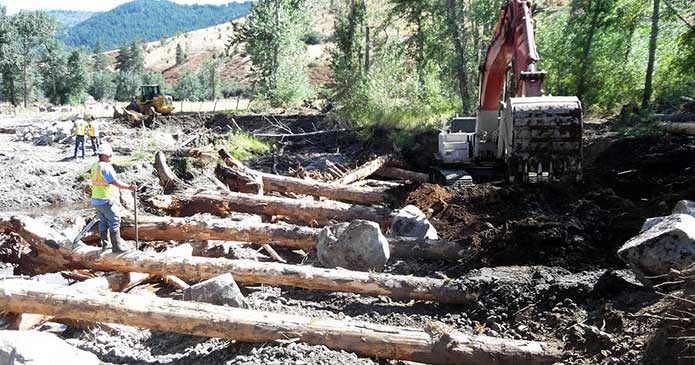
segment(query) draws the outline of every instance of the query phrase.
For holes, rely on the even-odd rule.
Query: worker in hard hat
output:
[[[75,145],[73,159],[77,158],[78,150],[81,146],[82,158],[83,160],[85,157],[85,135],[87,127],[87,123],[81,119],[77,119],[73,121],[73,130],[75,137]]]
[[[98,148],[97,153],[99,160],[92,165],[91,169],[92,197],[91,201],[96,210],[99,221],[99,230],[101,241],[102,251],[108,250],[110,242],[113,253],[121,253],[129,250],[123,241],[120,235],[120,217],[119,210],[121,209],[119,200],[120,194],[119,189],[134,191],[136,186],[126,184],[118,180],[110,160],[113,154],[111,146],[107,143],[104,143]]]
[[[94,152],[94,155],[97,155],[96,151],[98,150],[100,144],[99,137],[99,126],[97,121],[96,121],[93,117],[88,124],[87,131],[87,135],[89,136],[91,143],[92,148]]]

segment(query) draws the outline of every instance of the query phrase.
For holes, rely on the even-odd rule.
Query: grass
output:
[[[242,161],[250,160],[254,160],[259,156],[267,154],[271,149],[270,145],[260,140],[246,132],[235,131],[233,132],[229,132],[225,137],[223,143],[223,147],[235,158]]]

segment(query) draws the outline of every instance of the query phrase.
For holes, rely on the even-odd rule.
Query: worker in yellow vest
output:
[[[74,159],[78,158],[77,157],[78,150],[81,146],[82,158],[83,160],[85,157],[85,135],[87,128],[87,124],[84,120],[80,119],[76,119],[73,123],[73,130],[75,137],[75,146],[73,158]]]
[[[95,207],[99,221],[99,230],[101,242],[102,252],[107,250],[111,244],[113,253],[121,253],[129,250],[120,235],[120,202],[120,194],[119,189],[134,191],[136,186],[126,184],[118,180],[115,172],[109,160],[113,154],[111,146],[107,143],[103,143],[97,151],[99,160],[92,165],[91,170],[92,196],[91,203]]]
[[[91,143],[92,148],[94,152],[94,155],[97,155],[96,151],[97,151],[100,145],[99,134],[99,126],[97,121],[93,118],[92,118],[88,124],[87,131],[87,135],[89,136]]]

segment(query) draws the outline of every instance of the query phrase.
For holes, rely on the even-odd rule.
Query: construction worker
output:
[[[85,135],[87,127],[87,123],[81,119],[77,119],[73,121],[73,130],[75,137],[75,146],[73,158],[74,159],[78,158],[77,157],[78,150],[81,146],[82,158],[83,160],[85,157]]]
[[[134,191],[136,186],[126,184],[118,180],[115,172],[110,162],[113,152],[111,146],[107,143],[102,143],[97,152],[99,160],[92,165],[91,170],[92,194],[91,204],[95,207],[99,221],[99,230],[101,242],[102,252],[109,248],[109,243],[112,243],[112,251],[115,253],[121,253],[129,250],[120,235],[120,217],[119,210],[122,209],[119,202],[120,193],[119,189]]]
[[[89,136],[91,143],[92,148],[95,156],[97,155],[96,151],[98,150],[100,144],[99,137],[99,127],[97,121],[93,118],[92,117],[90,121],[88,124],[87,135]]]

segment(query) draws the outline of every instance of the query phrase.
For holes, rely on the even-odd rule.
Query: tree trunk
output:
[[[327,198],[333,200],[365,205],[379,204],[384,203],[390,200],[388,194],[368,189],[311,180],[306,180],[285,176],[264,173],[247,168],[240,162],[236,160],[223,149],[220,149],[219,155],[229,167],[236,171],[242,171],[242,174],[252,175],[257,174],[261,176],[264,190],[286,193],[293,193]],[[230,181],[224,181],[231,188]]]
[[[182,279],[193,281],[205,280],[226,273],[232,273],[237,282],[248,285],[261,284],[276,286],[292,286],[301,288],[339,292],[348,292],[376,296],[382,295],[398,299],[410,299],[449,303],[468,303],[477,299],[477,293],[470,293],[460,286],[440,279],[369,272],[362,272],[338,269],[324,269],[307,266],[290,265],[277,263],[262,263],[249,260],[234,260],[193,257],[167,257],[163,255],[133,251],[126,254],[102,253],[99,248],[83,245],[74,246],[71,240],[52,229],[29,217],[0,218],[0,231],[17,233],[31,246],[35,255],[34,261],[40,264],[38,272],[54,272],[77,268],[87,268],[106,271],[141,272],[162,276],[174,275]]]
[[[339,179],[332,183],[343,185],[348,185],[352,183],[363,179],[368,177],[381,168],[390,160],[390,156],[381,156],[364,164],[348,173]]]
[[[587,74],[592,62],[590,60],[593,38],[598,27],[599,16],[602,11],[602,6],[601,4],[602,0],[600,0],[594,3],[594,8],[592,12],[590,28],[588,33],[586,36],[586,40],[583,49],[579,76],[577,82],[577,91],[576,95],[581,101],[583,94],[584,96]],[[591,10],[591,3],[590,5],[589,4]]]
[[[368,323],[329,319],[322,319],[191,302],[178,301],[154,297],[104,292],[82,292],[67,288],[26,280],[13,279],[0,281],[0,304],[4,310],[19,312],[30,312],[59,317],[100,322],[109,322],[197,336],[218,337],[244,342],[261,343],[297,338],[304,343],[315,345],[324,345],[329,348],[349,351],[372,357],[413,361],[434,364],[551,364],[560,360],[562,353],[556,345],[539,342],[466,335],[447,328],[443,325],[432,324],[425,330],[378,325]]]
[[[215,169],[215,176],[232,192],[246,193],[256,195],[264,195],[264,185],[263,180],[259,173],[253,171],[245,168],[241,169],[232,167],[226,167],[218,164]]]
[[[320,229],[301,226],[282,224],[252,223],[254,224],[231,222],[226,219],[211,219],[197,220],[189,218],[181,218],[145,216],[138,217],[139,237],[140,241],[200,241],[213,240],[243,242],[262,244],[273,244],[277,246],[298,249],[310,250],[316,248]],[[392,236],[387,236],[392,258],[421,258],[439,260],[455,261],[470,256],[468,246],[456,242],[441,240],[429,240]],[[121,234],[124,239],[135,240],[133,220],[131,216],[122,218],[121,227]],[[96,243],[100,241],[97,232],[92,232],[84,237],[82,242]]]
[[[241,223],[230,221],[226,219],[200,219],[145,216],[138,216],[139,239],[143,241],[167,241],[212,240],[248,242],[260,244],[277,243],[282,246],[293,248],[311,249],[316,246],[319,229],[302,226],[260,223]],[[134,240],[134,224],[132,216],[123,217],[120,228],[122,237],[130,240]],[[99,242],[98,234],[93,233],[83,238],[83,242]]]
[[[410,180],[411,182],[424,183],[429,182],[429,176],[426,174],[394,167],[385,166],[375,172],[374,175],[387,178],[405,180]]]
[[[191,187],[176,176],[167,164],[165,155],[162,151],[158,151],[155,156],[154,166],[161,185],[165,194],[170,194],[176,191],[181,191],[187,188]]]
[[[462,104],[462,111],[465,115],[470,111],[468,90],[465,66],[465,58],[464,51],[465,47],[463,43],[465,34],[462,34],[458,24],[464,24],[464,21],[458,19],[457,10],[457,0],[448,0],[449,14],[449,26],[454,47],[456,54],[457,75],[459,83],[459,91]]]
[[[349,222],[356,219],[363,219],[379,223],[384,227],[388,227],[391,222],[391,209],[380,207],[370,207],[331,201],[320,201],[293,199],[269,196],[262,196],[240,193],[230,193],[223,195],[215,192],[204,191],[193,193],[182,193],[174,195],[163,195],[150,198],[150,203],[155,207],[163,210],[174,216],[190,216],[200,213],[209,213],[224,217],[233,212],[239,212],[264,215],[276,215],[288,217],[316,227],[334,222]]]
[[[26,62],[26,60],[23,65],[23,93],[24,93],[23,97],[24,107],[27,108],[28,104],[28,79],[27,81],[28,73],[28,66]]]
[[[122,291],[130,287],[146,282],[151,276],[147,274],[137,273],[113,273],[105,276],[91,278],[81,282],[76,283],[70,286],[71,289],[83,291]],[[15,316],[8,329],[15,330],[30,330],[35,328],[46,322],[54,320],[54,316],[39,314],[35,314],[31,312],[18,312]]]
[[[646,110],[649,106],[652,92],[652,81],[654,68],[655,56],[657,45],[658,28],[659,14],[660,0],[653,0],[652,24],[649,45],[649,52],[647,68],[645,80],[645,85],[642,103],[642,108]]]

